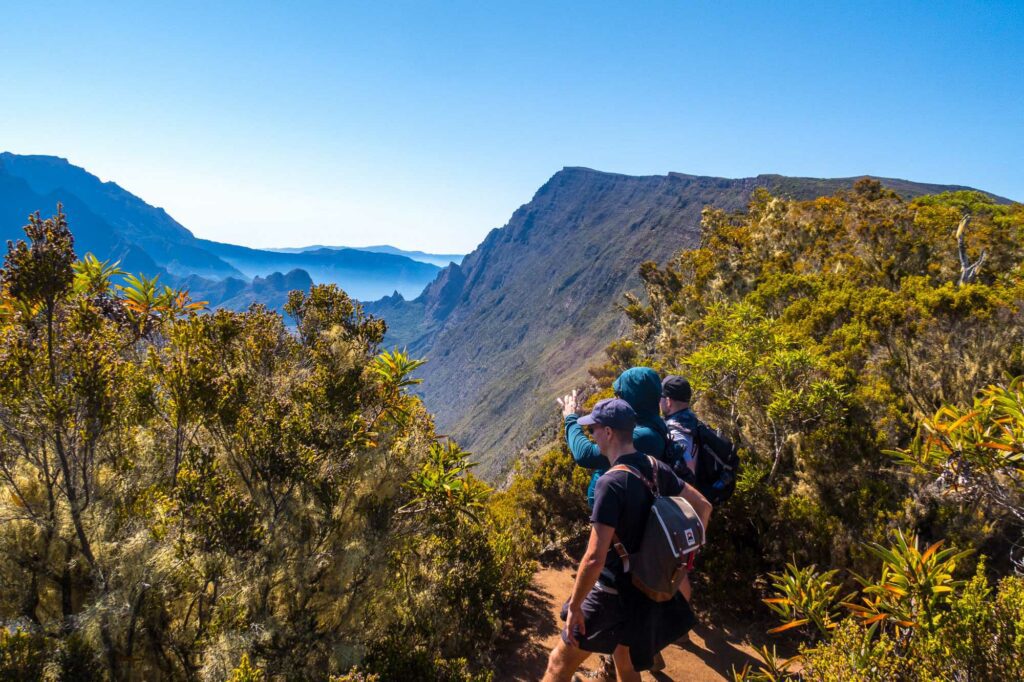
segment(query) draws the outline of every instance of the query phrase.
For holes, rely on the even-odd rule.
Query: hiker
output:
[[[590,414],[575,421],[580,427],[589,426],[598,447],[611,465],[624,465],[623,470],[613,469],[599,478],[595,491],[588,545],[578,569],[572,595],[563,608],[566,625],[561,640],[551,652],[544,682],[568,681],[590,653],[612,654],[619,682],[640,680],[639,670],[649,669],[656,653],[688,631],[696,620],[686,600],[676,591],[665,601],[653,602],[634,585],[618,552],[612,551],[613,535],[617,538],[626,557],[638,553],[651,511],[653,496],[647,482],[655,486],[661,495],[684,497],[699,517],[705,528],[712,508],[695,488],[682,482],[666,464],[637,452],[634,443],[636,416],[629,404],[622,399],[613,398],[597,402]]]
[[[635,413],[637,424],[633,434],[633,442],[637,451],[660,459],[664,457],[668,430],[659,413],[659,403],[662,392],[662,384],[657,372],[647,367],[634,367],[624,371],[613,383],[615,396],[627,402]],[[592,508],[594,503],[594,492],[599,478],[610,466],[608,458],[603,454],[599,446],[586,437],[577,420],[577,390],[557,400],[563,411],[565,436],[567,444],[577,465],[594,470],[587,492],[588,506]]]
[[[741,464],[736,446],[730,440],[701,421],[690,408],[692,393],[688,379],[677,375],[667,375],[662,383],[661,407],[671,442],[667,456],[662,459],[672,467],[677,476],[697,488],[710,503],[717,506],[727,501],[734,491]]]
[[[681,462],[671,462],[677,475],[691,483],[695,483],[696,479],[697,454],[692,435],[697,431],[699,420],[690,407],[692,392],[688,379],[677,375],[668,375],[662,382],[662,388],[660,405],[670,436],[679,447],[682,458]]]

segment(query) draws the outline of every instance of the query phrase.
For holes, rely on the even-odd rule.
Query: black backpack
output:
[[[735,445],[717,432],[698,420],[696,429],[691,430],[674,420],[666,420],[669,432],[666,451],[666,461],[680,478],[697,488],[714,507],[722,503],[732,495],[739,472],[740,462]],[[687,455],[692,456],[696,456],[696,471],[692,472],[686,463]]]

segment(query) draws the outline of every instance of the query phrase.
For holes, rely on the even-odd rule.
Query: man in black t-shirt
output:
[[[692,612],[681,594],[668,602],[656,603],[649,600],[631,585],[618,552],[611,549],[614,535],[628,553],[638,552],[653,498],[647,484],[638,476],[626,471],[609,471],[598,480],[591,518],[592,528],[588,546],[577,573],[573,594],[565,607],[566,626],[559,643],[551,653],[544,682],[569,681],[576,670],[591,653],[612,654],[620,681],[640,681],[638,669],[646,669],[659,649],[685,633],[693,622]],[[711,506],[695,489],[679,480],[667,465],[635,452],[631,441],[636,416],[626,401],[614,398],[598,402],[591,414],[581,418],[577,423],[591,428],[591,435],[613,466],[623,463],[650,481],[657,475],[660,494],[686,497],[707,527]]]

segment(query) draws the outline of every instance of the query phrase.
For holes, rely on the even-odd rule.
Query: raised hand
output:
[[[561,398],[556,398],[557,402],[562,409],[563,418],[577,413],[578,405],[578,400],[577,396],[578,392],[575,388],[571,394],[567,394]]]

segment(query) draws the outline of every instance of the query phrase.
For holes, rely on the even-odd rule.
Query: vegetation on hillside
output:
[[[603,391],[625,367],[642,364],[689,377],[697,395],[695,412],[740,445],[743,468],[735,496],[716,513],[698,575],[697,600],[712,611],[731,610],[756,619],[770,614],[763,598],[780,612],[787,637],[806,630],[805,679],[914,679],[897,670],[856,677],[878,662],[866,653],[864,666],[835,667],[846,652],[879,650],[882,660],[930,655],[937,666],[967,622],[988,623],[1003,633],[975,652],[977,656],[1024,655],[1024,621],[1012,605],[1022,589],[1020,580],[1006,576],[996,589],[990,582],[1020,569],[1024,553],[1024,481],[1020,377],[1024,364],[1024,205],[1000,205],[978,192],[960,191],[905,201],[876,182],[863,179],[852,190],[811,201],[784,200],[758,189],[744,213],[705,209],[701,248],[677,254],[664,268],[648,262],[640,269],[647,300],[631,296],[623,308],[633,324],[632,333],[608,347],[608,361],[591,371]],[[894,579],[898,570],[919,570],[907,557],[940,563],[942,582],[924,603]],[[515,484],[530,491],[568,487],[550,464],[553,453],[531,465]],[[998,679],[1007,669],[964,662],[973,679]],[[964,554],[944,555],[938,541],[990,557],[982,564]],[[794,594],[778,593],[787,580],[800,583]],[[769,666],[745,679],[772,679]],[[815,637],[832,638],[833,645],[815,648]],[[551,499],[548,507],[565,510],[565,500]],[[933,613],[923,625],[921,608]]]
[[[385,326],[333,285],[292,292],[285,308],[293,326],[259,305],[246,312],[213,311],[145,276],[123,277],[116,265],[74,256],[72,236],[61,213],[49,220],[31,217],[26,242],[9,245],[0,283],[0,679],[380,680],[403,679],[483,680],[504,618],[520,604],[538,549],[558,546],[586,526],[585,475],[559,446],[519,465],[508,486],[496,494],[474,476],[468,454],[435,432],[432,418],[410,390],[421,362],[400,351],[380,351]],[[696,413],[740,445],[744,467],[734,497],[716,513],[696,579],[698,606],[755,618],[780,617],[776,632],[801,648],[799,667],[764,650],[762,668],[736,672],[740,679],[1005,679],[1019,676],[1024,653],[1024,582],[1013,575],[1024,560],[1024,378],[1024,287],[1024,206],[997,204],[978,192],[956,192],[906,201],[871,180],[814,201],[784,200],[756,190],[745,213],[705,209],[701,247],[640,270],[647,296],[624,305],[633,331],[609,347],[606,364],[591,369],[601,398],[618,372],[637,363],[689,376],[697,394]]]
[[[504,614],[516,604],[532,573],[532,541],[509,516],[493,512],[489,488],[469,474],[468,456],[453,442],[439,439],[419,399],[407,393],[419,363],[400,351],[379,352],[385,326],[333,285],[292,292],[286,308],[295,326],[293,334],[279,315],[256,304],[247,312],[200,312],[202,305],[141,275],[116,286],[117,266],[88,257],[76,263],[71,233],[60,211],[51,219],[30,218],[26,241],[8,245],[0,295],[0,679],[130,680],[323,679],[487,679],[486,662]]]

